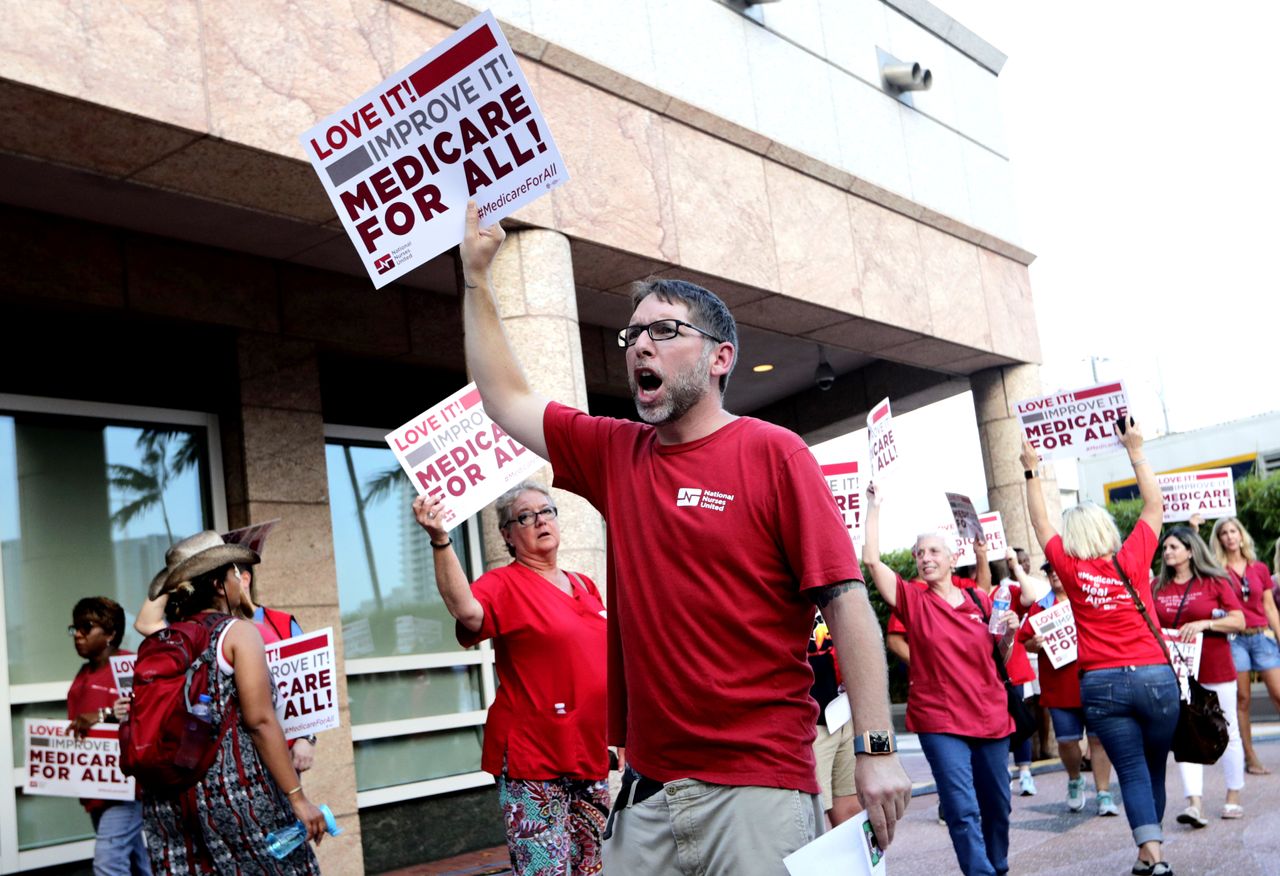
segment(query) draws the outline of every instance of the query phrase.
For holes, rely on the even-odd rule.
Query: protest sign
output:
[[[893,466],[898,457],[898,450],[895,441],[889,398],[885,398],[870,411],[867,419],[871,474],[873,478],[878,479]]]
[[[63,720],[25,719],[25,750],[22,787],[25,794],[92,799],[128,801],[135,799],[135,780],[120,772],[118,730],[117,725],[99,724],[92,726],[84,739],[76,739],[71,730],[71,722]]]
[[[981,523],[987,546],[987,555],[988,561],[993,561],[1005,559],[1008,551],[1008,547],[1001,517],[999,512],[991,512],[979,515],[979,522]]]
[[[885,853],[877,843],[866,812],[860,812],[853,817],[821,835],[816,839],[784,858],[783,862],[790,876],[885,876],[886,872]]]
[[[126,697],[131,695],[133,684],[134,666],[137,656],[133,654],[120,654],[109,657],[109,661],[116,686],[116,694],[121,697]]]
[[[962,494],[949,492],[945,494],[958,532],[961,537],[974,541],[982,535],[982,527],[976,511],[970,498]]]
[[[486,11],[463,26],[452,36],[298,137],[375,286],[379,288],[462,241],[467,200],[477,201],[482,225],[488,226],[567,181],[565,166],[516,58],[492,13]]]
[[[1030,616],[1029,620],[1035,633],[1041,637],[1043,641],[1041,653],[1048,657],[1053,667],[1059,669],[1077,659],[1077,631],[1072,610],[1069,602],[1063,600],[1055,603],[1051,608]]]
[[[276,692],[276,711],[287,739],[302,737],[340,726],[332,638],[332,627],[266,645],[268,667]]]
[[[281,518],[276,518],[266,522],[245,527],[221,534],[225,543],[240,545],[250,549],[261,555],[268,537]]]
[[[454,526],[475,514],[505,491],[547,463],[505,433],[485,412],[475,384],[470,384],[387,435],[385,439],[421,496],[445,496],[444,522]]]
[[[1013,406],[1025,437],[1040,454],[1042,459],[1075,458],[1094,455],[1121,447],[1116,430],[1116,420],[1129,415],[1129,407],[1123,381],[1019,401]]]
[[[1156,475],[1163,497],[1163,522],[1187,521],[1194,515],[1198,514],[1207,519],[1235,516],[1236,512],[1234,481],[1230,468],[1217,469]]]
[[[1162,629],[1171,661],[1178,679],[1183,700],[1190,700],[1190,690],[1187,677],[1198,677],[1200,661],[1202,651],[1203,633],[1197,633],[1190,642],[1182,642],[1178,630]]]
[[[858,462],[852,462],[828,464],[819,466],[840,511],[853,543],[860,546],[863,542],[861,480],[858,467]]]
[[[950,542],[956,568],[976,563],[976,553],[974,549],[975,538],[962,535],[954,518],[939,525],[938,530]],[[992,512],[976,516],[981,525],[987,546],[987,562],[1004,559],[1007,555],[1007,548],[1001,519],[998,512]]]

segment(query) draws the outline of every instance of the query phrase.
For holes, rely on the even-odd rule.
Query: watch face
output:
[[[890,735],[887,731],[872,731],[868,733],[869,743],[869,751],[874,754],[887,753],[891,753],[892,749]]]

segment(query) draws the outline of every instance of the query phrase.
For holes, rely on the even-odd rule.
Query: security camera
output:
[[[827,391],[831,389],[836,379],[836,373],[832,367],[826,359],[824,352],[820,350],[820,361],[815,371],[814,380],[818,389],[822,391]]]
[[[882,66],[882,77],[887,86],[897,92],[918,91],[930,90],[933,78],[931,71],[922,67],[919,63],[890,63]]]

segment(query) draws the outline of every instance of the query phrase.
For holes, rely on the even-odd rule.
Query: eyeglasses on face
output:
[[[634,345],[639,339],[642,333],[647,332],[652,341],[662,341],[674,338],[679,335],[679,328],[683,326],[691,329],[718,343],[722,343],[723,339],[717,337],[703,329],[686,322],[676,319],[663,319],[644,325],[631,325],[619,331],[618,336],[618,343],[620,347],[629,347]]]
[[[516,524],[522,527],[529,527],[535,525],[539,519],[549,521],[558,517],[558,510],[553,505],[538,511],[526,511],[521,513],[508,521],[507,525]]]
[[[87,637],[95,627],[99,627],[102,625],[92,622],[83,622],[78,624],[72,624],[67,627],[67,633],[69,637],[74,637],[78,632]]]

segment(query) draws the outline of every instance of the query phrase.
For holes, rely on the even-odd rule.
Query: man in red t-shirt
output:
[[[94,724],[115,721],[114,708],[119,697],[109,657],[130,652],[119,649],[125,630],[125,613],[120,605],[106,596],[80,599],[73,609],[72,623],[68,628],[78,655],[86,660],[71,683],[67,700],[67,712],[73,734],[82,739]],[[142,832],[142,807],[139,801],[112,801],[81,799],[81,803],[90,816],[95,832],[94,873],[112,876],[151,875],[150,861]]]
[[[733,416],[723,408],[723,393],[738,354],[736,324],[721,300],[705,289],[679,281],[657,281],[636,291],[630,325],[619,333],[634,400],[642,423],[591,417],[532,391],[505,337],[488,271],[505,235],[498,224],[482,230],[472,202],[462,246],[466,359],[488,412],[505,431],[554,465],[557,485],[587,497],[608,521],[609,742],[625,746],[629,767],[604,852],[609,873],[665,872],[680,867],[750,876],[782,873],[781,858],[814,837],[821,820],[812,747],[817,710],[808,694],[812,678],[805,656],[816,603],[832,631],[849,694],[857,746],[856,787],[880,842],[886,846],[909,798],[910,783],[893,750],[886,672],[879,631],[843,521],[812,454],[796,434],[762,421]],[[796,791],[807,796],[803,814],[795,812]]]

